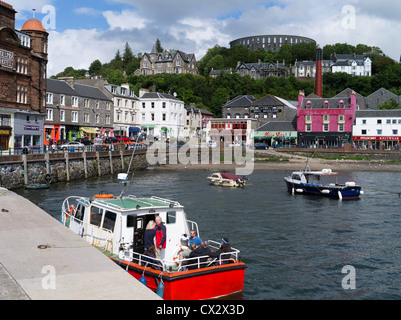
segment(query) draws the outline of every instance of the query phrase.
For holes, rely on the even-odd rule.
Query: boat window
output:
[[[127,228],[131,228],[135,226],[135,216],[133,215],[128,215],[127,218]]]
[[[300,176],[297,174],[293,174],[292,177],[292,179],[297,180],[301,180]]]
[[[114,227],[116,219],[116,213],[108,211],[105,212],[105,213],[103,225],[103,228],[109,230],[114,231]]]
[[[80,204],[78,204],[77,209],[75,216],[75,219],[80,220],[82,221],[84,216],[84,211],[85,207]]]
[[[176,211],[168,211],[167,214],[167,222],[165,223],[169,224],[172,224],[176,222]]]
[[[102,216],[103,211],[101,208],[94,206],[91,207],[90,216],[90,224],[95,226],[100,227]]]

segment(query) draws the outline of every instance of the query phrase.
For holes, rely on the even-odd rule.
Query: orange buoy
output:
[[[98,194],[94,196],[94,198],[101,199],[110,199],[114,198],[114,195],[112,194]]]

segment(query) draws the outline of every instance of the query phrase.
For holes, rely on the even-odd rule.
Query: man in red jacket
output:
[[[166,237],[167,235],[166,228],[164,225],[160,216],[157,216],[155,219],[156,224],[155,228],[156,234],[156,258],[160,259],[164,258],[164,250],[166,247]]]

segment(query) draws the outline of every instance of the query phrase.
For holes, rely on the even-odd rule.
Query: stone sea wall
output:
[[[11,190],[23,187],[28,184],[42,184],[49,180],[52,183],[74,180],[120,173],[121,172],[127,172],[132,155],[132,151],[105,151],[103,152],[88,152],[44,154],[36,154],[5,156],[0,156],[0,186]],[[145,150],[137,150],[133,158],[130,171],[146,169],[148,166]]]

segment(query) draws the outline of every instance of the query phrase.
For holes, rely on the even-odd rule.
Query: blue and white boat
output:
[[[339,199],[357,199],[363,192],[362,188],[354,182],[346,182],[343,184],[338,183],[338,173],[334,172],[330,169],[323,169],[320,171],[311,171],[307,165],[306,170],[293,172],[291,176],[284,177],[288,191],[292,194],[308,194],[324,196]]]

